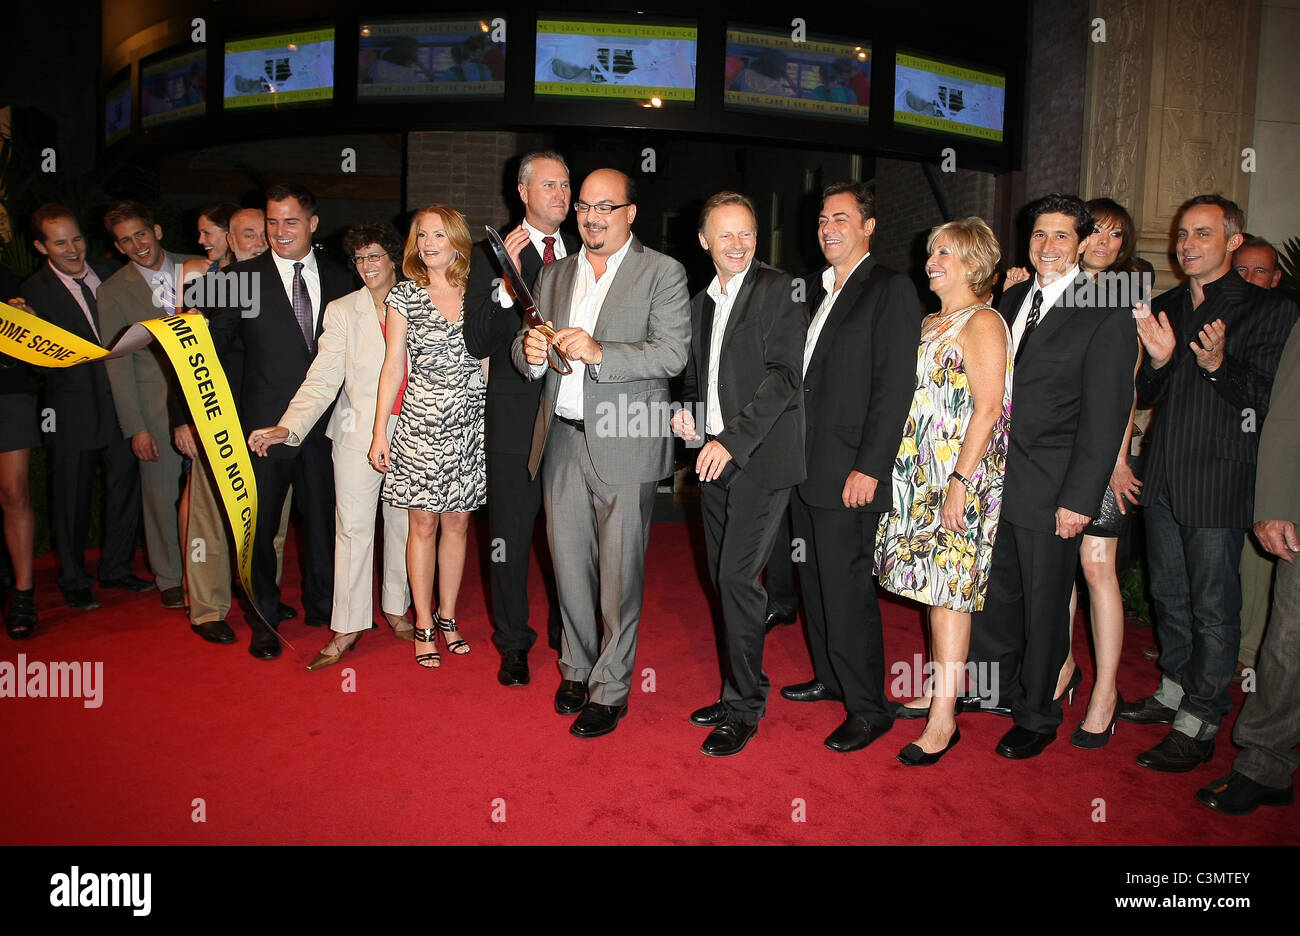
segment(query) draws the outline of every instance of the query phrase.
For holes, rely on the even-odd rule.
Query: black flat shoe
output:
[[[628,707],[626,702],[617,706],[588,702],[570,728],[570,733],[578,737],[591,738],[602,736],[613,732],[622,718],[627,714]]]
[[[1209,761],[1213,758],[1216,743],[1212,737],[1204,741],[1198,741],[1172,728],[1162,741],[1153,748],[1138,755],[1136,760],[1139,765],[1162,772],[1179,773],[1188,772]]]
[[[1039,733],[1020,726],[1015,726],[1003,736],[996,749],[998,754],[1009,759],[1028,759],[1039,755],[1056,737],[1055,731]]]
[[[140,578],[132,574],[109,580],[100,579],[98,585],[103,588],[127,590],[133,592],[141,592],[150,590],[155,587],[154,583]]]
[[[66,603],[71,607],[78,610],[89,611],[98,609],[100,605],[93,595],[89,587],[83,588],[63,589],[62,593]]]
[[[841,701],[840,697],[830,692],[824,684],[818,680],[811,681],[788,686],[781,688],[781,695],[788,700],[798,702],[815,702],[827,700]]]
[[[571,680],[563,680],[556,692],[554,702],[555,711],[561,715],[571,715],[579,713],[587,703],[587,687],[585,683]]]
[[[778,627],[785,626],[791,626],[796,622],[797,616],[792,614],[776,611],[771,611],[766,616],[764,624],[765,633],[769,633]]]
[[[26,640],[32,636],[37,625],[37,617],[34,596],[34,588],[21,591],[14,588],[9,595],[9,604],[4,616],[6,633],[12,640]]]
[[[232,628],[223,620],[211,621],[191,624],[191,630],[203,639],[214,644],[230,644],[235,642],[236,636]]]
[[[505,651],[502,657],[502,661],[498,674],[498,680],[501,685],[509,687],[527,685],[530,681],[530,672],[528,664],[526,651],[518,650]]]
[[[740,753],[746,745],[757,733],[757,724],[748,724],[733,718],[714,728],[701,747],[701,753],[713,757],[725,757]]]
[[[911,707],[907,706],[902,703],[896,703],[895,707],[894,716],[897,719],[909,720],[916,719],[927,719],[929,716],[929,707],[921,708]]]
[[[874,725],[858,714],[849,714],[845,720],[831,735],[826,738],[824,744],[828,749],[841,753],[847,753],[863,749],[890,730],[892,723],[883,727]]]
[[[1100,733],[1093,733],[1085,730],[1082,723],[1073,731],[1071,738],[1071,744],[1077,748],[1084,749],[1099,749],[1106,746],[1113,735],[1117,724],[1119,710],[1123,703],[1122,697],[1117,693],[1115,705],[1110,723],[1107,729]]]
[[[698,727],[715,728],[723,726],[728,720],[729,710],[719,701],[696,710],[689,717],[689,721]]]
[[[908,766],[929,766],[936,763],[960,741],[960,730],[956,728],[947,745],[941,751],[933,753],[926,753],[917,743],[908,744],[897,756],[898,761]]]
[[[1286,806],[1295,802],[1293,787],[1278,788],[1265,786],[1240,773],[1234,772],[1205,786],[1195,794],[1197,800],[1209,807],[1227,815],[1244,815],[1254,811],[1258,806]]]

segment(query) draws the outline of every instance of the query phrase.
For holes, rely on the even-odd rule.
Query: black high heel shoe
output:
[[[469,653],[471,649],[468,641],[460,638],[456,618],[443,619],[436,610],[433,616],[438,630],[443,634],[447,644],[447,648],[450,653],[456,655],[464,655]],[[448,635],[455,634],[458,639],[452,640]]]
[[[897,760],[907,766],[929,766],[935,764],[960,741],[960,729],[956,728],[947,745],[943,750],[933,753],[927,753],[918,745],[914,743],[907,745],[897,756]]]
[[[1120,706],[1124,703],[1117,690],[1115,705],[1110,723],[1107,729],[1100,733],[1094,733],[1084,730],[1082,721],[1073,732],[1071,738],[1071,744],[1077,748],[1084,749],[1099,749],[1106,746],[1115,732]]]
[[[1082,672],[1077,663],[1073,674],[1068,682],[1065,690],[1062,694],[1066,699],[1068,704],[1072,704],[1074,696],[1076,690],[1082,682]],[[1054,697],[1054,702],[1060,700],[1061,695]]]

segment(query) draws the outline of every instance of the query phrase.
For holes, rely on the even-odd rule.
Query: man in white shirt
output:
[[[713,261],[716,277],[692,302],[692,340],[683,393],[683,409],[674,415],[674,430],[686,440],[704,442],[696,461],[711,578],[721,600],[723,623],[723,687],[720,700],[691,714],[691,723],[713,729],[700,751],[709,756],[737,755],[756,733],[771,683],[762,669],[767,595],[759,579],[795,485],[804,479],[803,416],[800,371],[807,314],[788,275],[756,262],[757,216],[751,199],[734,192],[720,192],[706,202],[700,216],[700,242]],[[703,426],[697,424],[691,409],[704,414]]]
[[[572,364],[572,373],[564,377],[547,367],[547,337],[536,328],[516,338],[512,350],[515,367],[535,380],[545,375],[529,459],[530,474],[542,469],[544,500],[563,622],[560,667],[563,678],[554,702],[559,714],[582,713],[569,730],[581,738],[611,733],[627,710],[644,589],[644,565],[656,484],[672,470],[672,438],[666,425],[659,427],[653,416],[669,407],[668,379],[683,371],[690,337],[689,298],[682,264],[645,247],[630,233],[636,212],[635,184],[624,173],[603,168],[586,177],[576,206],[583,243],[582,251],[542,268],[535,293],[541,313],[560,327],[553,342]],[[610,630],[602,642],[599,620]]]

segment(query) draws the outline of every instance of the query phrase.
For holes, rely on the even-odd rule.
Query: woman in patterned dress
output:
[[[415,212],[403,256],[403,272],[410,278],[394,287],[389,297],[385,332],[386,354],[380,378],[370,460],[376,470],[387,473],[381,497],[385,502],[408,509],[407,569],[416,616],[416,663],[429,668],[440,666],[436,637],[441,632],[451,653],[463,656],[470,648],[457,629],[456,606],[465,561],[469,513],[486,502],[486,466],[484,440],[486,380],[479,360],[468,353],[463,336],[463,298],[469,275],[471,242],[465,218],[452,207],[433,205]],[[391,448],[384,431],[401,383],[409,354],[409,376]],[[432,607],[435,572],[439,572],[437,608]]]
[[[1001,255],[997,240],[983,219],[969,218],[936,227],[930,234],[925,268],[931,290],[941,299],[941,311],[924,319],[918,355],[916,388],[892,475],[893,509],[880,521],[874,566],[883,588],[929,606],[933,690],[926,730],[897,757],[908,766],[933,764],[960,739],[955,722],[955,702],[968,653],[972,612],[982,609],[1000,510],[1011,407],[1012,363],[1010,335],[1001,316],[987,305]]]

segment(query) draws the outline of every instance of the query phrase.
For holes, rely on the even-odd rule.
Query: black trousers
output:
[[[1012,524],[1004,519],[1000,523],[989,576],[989,584],[983,610],[973,615],[970,661],[976,663],[980,680],[996,681],[1000,705],[1010,705],[1016,725],[1040,733],[1055,733],[1062,721],[1062,706],[1053,696],[1069,647],[1069,601],[1078,561],[1079,537],[1067,539]],[[982,684],[981,695],[990,694]],[[996,675],[990,669],[996,663]]]
[[[491,540],[489,578],[492,606],[493,641],[499,652],[520,651],[528,653],[538,634],[528,623],[530,613],[528,591],[530,556],[537,521],[542,508],[542,479],[528,476],[528,455],[487,451],[488,526]],[[562,627],[558,603],[552,599],[549,603],[548,637],[556,644]]]
[[[85,570],[85,550],[89,524],[91,491],[97,463],[104,464],[103,545],[98,577],[102,582],[131,574],[131,563],[142,521],[141,492],[137,462],[128,440],[116,439],[99,449],[79,449],[54,443],[51,451],[52,471],[52,514],[53,532],[61,565],[58,586],[65,590],[90,587],[93,581]]]
[[[789,488],[775,491],[757,485],[740,470],[733,474],[728,487],[719,480],[700,484],[700,497],[710,575],[721,601],[724,633],[722,668],[724,681],[721,702],[740,720],[753,725],[764,713],[770,681],[762,669],[767,596],[759,577],[771,551],[790,498]]]
[[[767,600],[766,611],[794,618],[798,615],[799,599],[795,584],[795,567],[792,557],[793,550],[790,511],[789,506],[782,511],[773,545],[766,566],[765,584]]]
[[[794,537],[804,541],[807,556],[799,571],[815,677],[843,699],[848,712],[859,715],[872,725],[886,727],[894,721],[885,696],[885,668],[881,614],[872,575],[875,539],[881,513],[840,508],[828,509],[808,505],[796,491],[790,502]]]
[[[295,506],[301,517],[303,538],[299,543],[299,558],[303,568],[302,597],[305,620],[327,625],[331,619],[333,586],[335,527],[334,476],[330,441],[322,436],[305,439],[293,457],[277,459],[254,457],[252,463],[258,490],[258,513],[253,545],[252,574],[258,608],[266,621],[275,626],[279,620],[280,588],[276,578],[277,561],[274,543],[288,489],[292,486]]]

